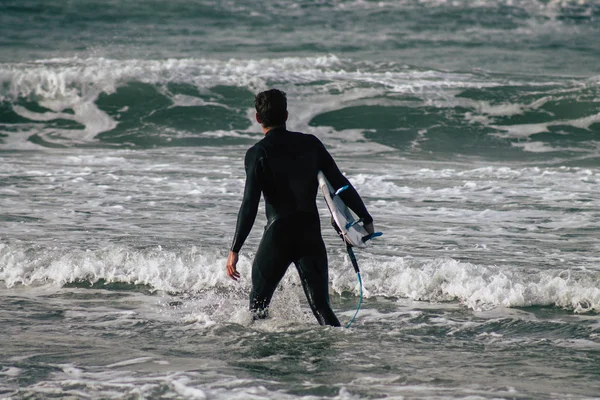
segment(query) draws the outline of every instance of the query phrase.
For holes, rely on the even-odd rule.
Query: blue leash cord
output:
[[[354,321],[361,307],[363,299],[363,287],[360,272],[357,272],[357,274],[360,290],[360,296],[358,305],[355,314],[346,326],[346,328],[350,328],[351,325]]]
[[[359,311],[362,304],[363,296],[363,292],[362,281],[358,264],[354,253],[351,245],[346,242],[346,246],[348,254],[353,266],[358,278],[360,290],[360,297],[358,305],[356,311],[354,315],[350,321],[346,326],[348,329],[354,321]]]
[[[353,246],[344,239],[344,236],[332,217],[331,220],[332,225],[336,231],[342,239],[346,245],[347,252],[357,275],[360,291],[360,295],[359,302],[357,306],[355,314],[346,326],[346,328],[350,328],[356,317],[361,307],[363,300],[363,286],[359,268],[356,257],[353,250]],[[381,236],[383,234],[380,232],[375,232],[362,238],[362,242],[366,242],[372,238]],[[343,190],[346,188],[341,188],[338,192]]]

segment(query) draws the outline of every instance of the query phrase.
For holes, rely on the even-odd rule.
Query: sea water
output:
[[[317,0],[206,0],[8,1],[0,2],[0,398],[366,399],[600,399],[600,4],[594,1],[488,0]],[[288,128],[319,136],[363,198],[383,236],[366,249],[356,251],[364,282],[364,304],[351,328],[320,327],[309,310],[296,271],[291,267],[274,297],[269,320],[253,322],[247,310],[251,264],[265,222],[263,207],[240,255],[238,283],[225,276],[225,264],[244,187],[243,154],[263,134],[254,120],[253,101],[255,93],[275,86],[287,92],[289,104]],[[318,198],[329,259],[332,306],[344,324],[353,316],[361,291],[345,250],[329,223],[326,205]]]

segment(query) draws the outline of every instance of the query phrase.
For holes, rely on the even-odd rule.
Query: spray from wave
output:
[[[365,297],[397,297],[436,302],[457,302],[473,310],[487,310],[500,307],[554,306],[578,312],[600,312],[600,274],[596,272],[550,271],[518,271],[492,266],[481,266],[449,259],[438,259],[427,261],[398,257],[391,260],[380,262],[366,260],[361,263],[365,286]],[[68,251],[58,248],[26,248],[14,245],[0,244],[0,279],[6,287],[50,285],[58,287],[74,283],[89,283],[91,288],[102,288],[111,283],[122,283],[145,286],[144,290],[186,295],[208,292],[230,293],[238,297],[249,290],[248,279],[236,284],[226,277],[224,270],[224,255],[214,251],[204,251],[195,247],[181,251],[167,250],[158,247],[139,251],[115,245],[93,251]],[[358,287],[347,260],[334,260],[331,267],[332,287],[338,293],[351,292],[358,295]],[[283,283],[283,288],[297,287],[299,283],[295,273],[289,271]],[[242,256],[239,269],[244,273],[250,271],[250,260]]]

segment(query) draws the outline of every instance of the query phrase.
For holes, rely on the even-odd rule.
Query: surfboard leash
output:
[[[331,219],[331,223],[335,230],[346,245],[346,249],[353,266],[356,273],[359,284],[360,295],[358,304],[355,312],[353,316],[346,326],[346,328],[350,328],[352,324],[355,320],[362,305],[363,299],[363,285],[359,267],[353,250],[353,246],[345,237],[342,231],[335,221],[333,211],[326,196],[326,204],[332,216]],[[350,187],[349,185],[344,186],[333,192],[331,187],[322,173],[323,172],[318,173],[322,175],[319,179],[323,179],[327,188],[329,195],[332,199],[338,196]],[[361,239],[364,244],[375,237],[381,236],[382,232],[375,232],[362,237]],[[346,232],[355,225],[364,222],[362,218],[356,220],[352,220],[345,225]]]
[[[351,244],[345,242],[347,251],[357,276],[359,284],[360,292],[359,302],[356,309],[355,313],[352,318],[346,326],[346,328],[350,328],[356,317],[361,307],[363,300],[363,288],[362,281],[358,264]]]
[[[348,243],[345,239],[339,228],[335,222],[332,217],[331,222],[334,228],[342,239],[346,245],[346,249],[354,269],[356,273],[359,284],[360,295],[358,304],[355,313],[352,318],[346,326],[346,329],[350,327],[354,321],[361,307],[363,300],[363,285],[361,276],[360,271],[356,257],[354,253],[352,244]],[[363,242],[366,242],[376,237],[382,236],[382,232],[376,232],[366,236],[362,238]]]

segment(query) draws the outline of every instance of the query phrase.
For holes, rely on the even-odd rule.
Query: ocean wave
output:
[[[524,153],[543,155],[598,155],[600,124],[600,85],[597,77],[584,79],[495,75],[481,72],[464,73],[423,69],[390,62],[355,61],[331,55],[319,57],[287,57],[276,59],[228,59],[115,60],[100,58],[73,58],[40,60],[35,62],[0,65],[0,146],[9,147],[23,139],[42,146],[109,146],[130,147],[193,146],[241,144],[255,139],[257,129],[253,119],[252,103],[255,91],[274,86],[287,90],[291,109],[290,127],[342,142],[353,142],[355,150],[476,154],[482,156],[516,157]]]
[[[409,259],[400,258],[381,263],[364,263],[362,271],[367,296],[403,297],[416,300],[440,302],[456,301],[473,310],[488,310],[500,307],[555,306],[578,312],[600,312],[600,275],[596,272],[554,271],[536,271],[530,270],[526,273],[496,266],[484,266],[461,262],[451,259],[437,259],[426,263]]]
[[[462,262],[448,258],[427,261],[396,257],[382,261],[366,260],[361,261],[365,297],[398,297],[431,302],[457,302],[473,310],[488,310],[500,307],[554,306],[577,312],[600,312],[600,274],[596,271],[551,270],[526,272],[493,266],[485,266]],[[150,290],[178,293],[230,292],[237,294],[249,291],[249,278],[235,283],[226,276],[224,267],[225,255],[215,251],[203,250],[195,247],[181,251],[163,249],[159,247],[140,250],[115,245],[92,251],[75,251],[58,248],[24,247],[19,245],[0,244],[0,279],[6,287],[50,285],[58,287],[76,282],[89,282],[91,288],[101,288],[114,282],[148,286]],[[337,293],[349,292],[358,293],[356,280],[345,261],[333,260],[330,270],[332,286]],[[299,286],[297,274],[289,271],[283,282],[284,287]],[[243,275],[249,273],[251,260],[242,255],[239,268]]]
[[[58,248],[30,248],[0,244],[0,279],[9,288],[19,285],[30,286],[47,284],[57,286],[80,281],[95,282],[101,280],[108,283],[117,282],[130,283],[136,285],[148,285],[154,289],[169,292],[198,291],[210,288],[228,287],[232,284],[224,278],[224,272],[221,267],[222,256],[215,252],[209,251],[205,253],[193,248],[184,253],[163,250],[160,246],[146,250],[135,250],[119,246],[112,246],[93,251],[69,251]],[[245,265],[246,261],[242,259],[241,266]]]

